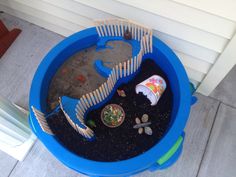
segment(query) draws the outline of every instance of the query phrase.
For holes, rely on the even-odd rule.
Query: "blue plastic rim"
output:
[[[85,159],[71,152],[58,142],[56,137],[43,132],[38,123],[31,109],[30,110],[30,115],[29,119],[32,129],[36,135],[53,155],[67,166],[81,173],[93,176],[128,176],[145,170],[156,164],[156,161],[162,157],[176,142],[181,135],[184,129],[189,115],[191,102],[191,95],[189,87],[189,81],[183,66],[177,57],[168,46],[155,37],[153,37],[153,53],[144,56],[143,59],[152,58],[158,66],[159,65],[166,74],[169,80],[171,89],[173,93],[173,106],[171,122],[169,128],[163,138],[153,147],[144,153],[133,158],[116,162],[99,162]],[[36,71],[31,87],[29,105],[34,107],[46,114],[47,98],[47,94],[51,80],[59,67],[72,55],[81,50],[96,44],[98,40],[98,35],[95,28],[93,27],[77,33],[67,38],[54,47],[45,57]]]

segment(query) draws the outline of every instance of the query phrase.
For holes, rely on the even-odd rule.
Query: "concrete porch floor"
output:
[[[236,95],[234,92],[236,89],[236,67],[234,67],[227,77],[222,82],[209,97],[204,96],[200,94],[196,94],[198,101],[192,108],[190,117],[186,129],[186,137],[184,145],[184,149],[180,159],[173,166],[166,170],[154,172],[155,173],[146,172],[136,175],[138,177],[149,177],[147,176],[163,177],[232,177],[236,175],[236,171],[235,167],[236,159]],[[27,108],[30,85],[34,74],[37,67],[46,53],[56,44],[64,38],[64,37],[22,20],[4,13],[3,12],[0,16],[9,29],[17,27],[23,30],[17,39],[0,60],[0,95],[4,96],[15,103]],[[0,177],[78,177],[85,176],[75,172],[66,167],[51,155],[39,141],[37,141],[24,161],[20,162],[0,151]]]

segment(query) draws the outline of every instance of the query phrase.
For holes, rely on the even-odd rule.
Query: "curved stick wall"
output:
[[[93,176],[128,176],[148,169],[153,170],[166,168],[175,162],[178,158],[182,150],[182,146],[184,138],[184,129],[189,115],[191,104],[191,95],[189,87],[189,81],[183,66],[172,50],[157,38],[152,36],[152,52],[147,52],[142,55],[142,60],[149,58],[153,59],[157,65],[161,67],[166,74],[169,80],[171,89],[173,93],[173,104],[171,122],[168,130],[162,139],[154,146],[149,150],[142,154],[130,159],[116,162],[101,162],[89,160],[76,155],[61,145],[52,133],[48,126],[44,131],[31,108],[29,120],[32,130],[54,156],[67,166],[81,173]],[[40,117],[44,117],[42,113],[46,113],[46,105],[48,89],[52,78],[60,66],[71,56],[77,52],[93,45],[96,45],[100,35],[99,31],[94,27],[79,32],[65,39],[52,49],[44,59],[38,68],[33,79],[30,94],[30,98],[29,105],[36,107],[35,111],[40,110],[36,113],[40,114]]]

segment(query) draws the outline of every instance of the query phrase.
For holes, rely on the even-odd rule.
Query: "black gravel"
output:
[[[119,104],[124,110],[126,115],[125,120],[122,125],[116,128],[109,128],[104,125],[103,124],[100,118],[101,111],[105,105],[99,109],[89,112],[87,116],[87,120],[91,119],[95,121],[96,127],[91,129],[95,130],[96,140],[91,142],[87,141],[70,126],[62,112],[62,110],[48,119],[49,126],[55,134],[60,143],[76,154],[87,159],[98,161],[118,161],[128,159],[143,153],[156,144],[163,136],[168,128],[170,121],[172,106],[172,93],[170,89],[168,79],[162,70],[151,60],[147,60],[142,64],[141,71],[135,78],[127,84],[122,85],[118,88],[125,91],[127,97],[121,97],[116,93],[107,104]],[[149,100],[141,94],[135,94],[135,86],[147,78],[153,75],[154,73],[163,77],[167,83],[167,88],[156,106],[150,106]],[[152,123],[150,126],[153,131],[153,135],[149,136],[144,134],[140,135],[138,134],[138,130],[132,128],[135,124],[135,118],[137,117],[141,118],[143,114],[148,114],[149,118]]]

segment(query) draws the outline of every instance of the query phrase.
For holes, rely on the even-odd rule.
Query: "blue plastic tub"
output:
[[[166,168],[175,162],[181,153],[184,136],[184,129],[189,115],[191,104],[191,96],[188,77],[187,76],[183,66],[178,58],[168,46],[155,37],[153,37],[153,54],[148,54],[143,56],[143,59],[150,58],[154,60],[162,69],[166,74],[169,80],[171,89],[173,93],[173,103],[171,123],[164,137],[154,146],[151,149],[140,155],[130,159],[116,162],[99,162],[85,159],[71,152],[58,142],[55,136],[43,132],[38,123],[31,109],[29,121],[33,131],[51,153],[63,163],[67,166],[81,173],[91,176],[128,176],[148,169],[151,170],[162,169]],[[96,44],[98,40],[98,35],[95,28],[89,28],[73,35],[65,39],[52,49],[43,60],[37,70],[33,79],[30,94],[29,104],[34,106],[42,112],[46,112],[46,102],[49,85],[53,76],[61,65],[70,57],[78,51]]]

